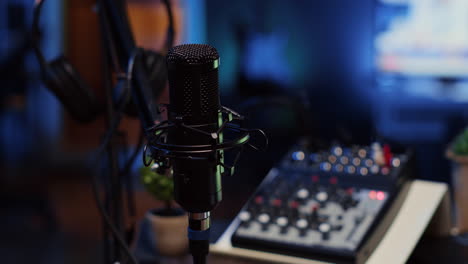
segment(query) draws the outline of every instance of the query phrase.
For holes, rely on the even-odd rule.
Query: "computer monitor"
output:
[[[375,37],[376,61],[377,70],[382,73],[393,73],[405,76],[430,76],[446,78],[464,79],[468,77],[468,0],[376,0],[376,27],[377,33]]]

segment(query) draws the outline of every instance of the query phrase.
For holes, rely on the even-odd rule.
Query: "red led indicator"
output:
[[[263,197],[259,196],[258,195],[255,199],[255,203],[258,204],[262,204],[263,202]]]
[[[353,194],[354,190],[354,188],[349,188],[345,191],[350,195]]]
[[[338,183],[338,179],[335,177],[331,177],[329,180],[330,184],[335,185]]]
[[[316,204],[312,205],[312,211],[317,211],[319,208],[319,204]]]
[[[312,182],[316,183],[319,182],[319,176],[318,175],[314,175],[310,178],[312,178]]]
[[[385,193],[381,191],[380,191],[378,192],[377,192],[376,196],[377,200],[380,200],[381,201],[385,199]]]
[[[274,199],[272,202],[273,206],[278,207],[280,207],[282,203],[283,202],[279,199]]]
[[[297,203],[299,202],[293,201],[290,203],[290,207],[294,209],[298,208],[299,204]]]
[[[369,194],[369,198],[373,200],[375,200],[377,197],[377,192],[375,191],[370,191]]]

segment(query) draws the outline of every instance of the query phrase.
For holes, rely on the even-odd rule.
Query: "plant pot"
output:
[[[187,215],[180,209],[173,209],[169,210],[159,209],[149,211],[146,215],[152,226],[152,230],[155,236],[156,245],[156,249],[159,254],[165,256],[181,256],[187,254],[188,250],[188,241],[187,234],[188,222]]]
[[[455,226],[458,230],[459,233],[464,233],[468,232],[468,156],[460,156],[455,154],[449,149],[446,154],[447,157],[452,160],[452,183],[454,195],[455,217]]]

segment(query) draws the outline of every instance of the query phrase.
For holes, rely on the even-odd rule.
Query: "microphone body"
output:
[[[167,136],[167,142],[171,144],[191,146],[217,144],[222,141],[222,136],[216,134],[222,122],[218,83],[218,74],[219,56],[217,51],[212,46],[201,44],[187,44],[173,47],[167,55],[167,62],[170,98],[168,117],[170,122],[182,124],[186,129],[175,128],[169,129]],[[223,151],[203,153],[191,153],[189,157],[172,159],[174,183],[174,198],[190,215],[190,227],[201,231],[203,225],[209,224],[196,220],[208,217],[209,222],[209,212],[215,208],[222,198],[221,175],[223,169],[218,162],[223,159]]]
[[[168,109],[168,121],[160,124],[154,128],[154,138],[152,142],[152,149],[156,151],[155,158],[168,166],[172,166],[174,185],[174,199],[188,212],[189,220],[189,227],[188,231],[190,252],[192,253],[195,264],[205,263],[209,248],[210,213],[222,199],[221,175],[232,174],[236,162],[244,145],[259,149],[249,143],[250,133],[256,131],[265,137],[266,146],[268,142],[263,131],[259,130],[246,129],[236,122],[243,120],[242,116],[220,104],[218,80],[219,55],[215,48],[204,44],[186,44],[173,47],[167,54],[167,65],[170,103]],[[224,163],[224,150],[238,149],[237,155],[232,165]],[[233,138],[232,132],[241,136]],[[223,131],[231,131],[224,134]]]

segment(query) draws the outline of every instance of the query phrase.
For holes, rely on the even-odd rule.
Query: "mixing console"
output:
[[[299,145],[289,152],[278,167],[272,169],[253,196],[237,216],[240,223],[232,237],[233,246],[256,249],[318,259],[331,260],[335,262],[356,263],[363,263],[378,243],[380,234],[387,228],[392,219],[381,221],[384,214],[407,174],[408,155],[391,153],[388,146],[354,147],[347,148],[336,145],[326,151],[316,152],[307,151],[307,147]],[[380,232],[374,232],[378,227]]]

